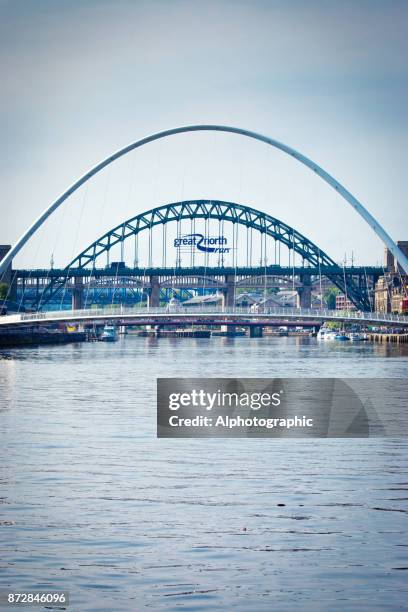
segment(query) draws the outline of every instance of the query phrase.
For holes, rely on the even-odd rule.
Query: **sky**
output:
[[[408,5],[407,1],[253,0],[147,0],[0,0],[0,39],[1,65],[0,128],[3,142],[0,170],[0,244],[12,244],[56,197],[89,168],[119,148],[150,133],[178,125],[194,123],[229,124],[255,130],[290,145],[320,164],[356,196],[396,240],[408,240],[406,169],[408,97]],[[238,202],[258,208],[295,227],[336,260],[372,265],[383,260],[383,245],[376,235],[339,195],[301,164],[268,146],[238,136],[207,133],[180,135],[149,145],[113,164],[68,201],[24,248],[15,261],[16,268],[48,266],[52,256],[56,265],[66,265],[79,251],[116,224],[154,206],[183,199],[208,198]]]

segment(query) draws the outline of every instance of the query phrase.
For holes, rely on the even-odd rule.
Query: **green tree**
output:
[[[338,288],[334,287],[328,289],[325,293],[324,298],[328,309],[335,309],[336,305],[336,297],[340,292]]]
[[[0,299],[4,300],[7,296],[8,290],[8,285],[5,283],[0,283]]]

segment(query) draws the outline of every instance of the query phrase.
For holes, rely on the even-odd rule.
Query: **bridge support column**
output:
[[[163,325],[158,324],[160,325],[147,325],[145,326],[145,330],[147,331],[149,336],[153,337],[158,338],[161,336],[161,330],[163,329]]]
[[[156,276],[150,276],[150,287],[148,299],[148,306],[154,308],[160,306],[160,291],[159,278]]]
[[[222,291],[223,298],[222,303],[222,307],[233,308],[235,301],[235,275],[225,275],[225,281],[226,287]]]
[[[249,329],[250,331],[250,338],[258,338],[263,336],[263,327],[259,325],[251,325]]]
[[[84,299],[83,278],[81,277],[74,277],[74,287],[72,293],[72,309],[75,310],[84,308]]]
[[[235,275],[225,275],[225,281],[226,287],[222,291],[223,298],[222,301],[222,308],[233,308],[235,304]],[[226,333],[230,336],[234,336],[236,332],[236,326],[232,325],[228,326],[226,325],[221,326],[221,331]]]
[[[302,286],[297,289],[297,308],[311,308],[312,299],[311,301],[312,294],[311,279],[310,275],[301,275],[300,279]]]

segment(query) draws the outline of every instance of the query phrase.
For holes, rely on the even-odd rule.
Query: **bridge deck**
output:
[[[261,275],[282,276],[298,276],[305,275],[309,276],[332,275],[370,276],[372,275],[379,276],[383,274],[383,269],[375,266],[355,266],[351,267],[333,266],[323,266],[319,267],[309,266],[297,266],[293,267],[287,266],[272,265],[257,267],[248,267],[244,266],[234,267],[206,267],[202,266],[188,267],[170,267],[132,268],[113,264],[104,268],[90,268],[50,269],[18,269],[14,270],[16,278],[43,278],[50,279],[55,278],[76,277],[131,276],[138,277],[161,276],[165,277],[180,276],[224,276],[228,275],[239,276],[257,276]]]
[[[257,324],[267,325],[269,321],[277,319],[290,322],[297,321],[315,321],[319,323],[326,321],[332,321],[403,327],[408,327],[408,316],[380,313],[355,312],[320,309],[284,308],[273,308],[255,312],[249,308],[237,307],[226,308],[208,307],[201,307],[199,309],[182,307],[171,308],[167,307],[154,308],[142,307],[127,308],[123,307],[110,307],[97,309],[57,311],[8,315],[0,317],[0,326],[20,326],[38,324],[48,324],[62,322],[90,322],[115,321],[119,324],[159,324],[164,322],[177,320],[181,323],[223,324],[227,323],[240,325]]]

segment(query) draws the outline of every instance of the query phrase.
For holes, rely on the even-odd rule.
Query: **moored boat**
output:
[[[103,332],[100,338],[101,341],[109,342],[113,342],[117,340],[118,338],[116,327],[112,325],[105,325],[103,331]]]
[[[332,340],[335,338],[336,332],[328,328],[322,327],[321,327],[316,336],[318,340],[324,340],[322,341]]]
[[[334,339],[338,341],[349,341],[350,339],[348,335],[347,335],[343,332],[339,332],[335,334]]]

